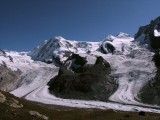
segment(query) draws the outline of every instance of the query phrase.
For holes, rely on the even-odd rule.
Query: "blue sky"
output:
[[[45,40],[51,38],[55,36],[62,36],[67,39],[85,41],[99,41],[106,37],[108,34],[116,35],[120,32],[124,32],[130,34],[132,37],[136,33],[139,27],[148,24],[152,20],[159,16],[160,16],[159,8],[160,2],[159,0],[0,0],[0,48],[4,49],[20,51],[27,51],[31,50],[35,47],[40,44]]]

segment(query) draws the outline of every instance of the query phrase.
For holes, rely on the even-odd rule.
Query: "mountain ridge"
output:
[[[122,39],[133,39],[128,34],[121,32],[116,36],[118,37],[115,37],[111,35],[108,36],[103,40],[99,42],[95,42],[79,41],[66,40],[66,39],[60,36],[50,39],[31,51],[28,55],[30,55],[31,56],[33,60],[46,61],[50,60],[50,61],[54,62],[55,59],[57,59],[62,63],[73,53],[88,53],[88,54],[92,52],[98,52],[96,51],[103,52],[100,50],[104,50],[107,54],[109,51],[105,49],[110,42],[109,41],[113,42],[114,40],[117,41],[123,42],[125,45],[124,41],[119,41]],[[119,50],[117,51],[122,51],[118,48],[120,47],[118,45],[117,47]],[[117,44],[115,41],[114,43]],[[112,50],[111,50],[112,52],[114,51]],[[105,42],[108,41],[107,43]],[[113,44],[111,45],[114,46]],[[111,48],[106,48],[109,49]],[[118,44],[120,44],[119,42]],[[116,46],[114,47],[116,48]]]

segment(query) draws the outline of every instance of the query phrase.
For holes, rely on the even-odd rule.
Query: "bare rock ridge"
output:
[[[138,31],[135,35],[135,39],[139,40],[140,44],[148,44],[150,48],[151,47],[153,49],[159,49],[160,47],[160,38],[159,34],[160,26],[160,16],[158,17],[154,20],[151,20],[150,24],[149,24],[145,26],[140,27]]]
[[[116,82],[112,76],[110,75],[111,69],[109,63],[101,57],[99,56],[89,56],[74,54],[72,54],[60,68],[59,73],[58,75],[49,82],[49,88],[50,92],[58,97],[74,99],[96,100],[107,101],[108,97],[116,90],[118,86]],[[93,59],[92,63],[88,63],[87,59]]]
[[[6,55],[5,50],[4,52],[1,48],[0,50],[0,55]]]

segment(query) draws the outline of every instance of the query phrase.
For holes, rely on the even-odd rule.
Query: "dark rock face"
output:
[[[0,50],[0,55],[6,55],[5,50],[4,52],[1,48]]]
[[[149,39],[151,43],[152,48],[155,49],[159,49],[160,47],[160,37],[155,37],[153,33],[150,33],[149,35]]]
[[[135,35],[135,40],[137,38],[144,33],[144,34],[148,35],[147,34],[153,33],[153,32],[156,26],[157,29],[160,29],[160,16],[158,17],[154,20],[151,20],[150,24],[145,26],[141,26],[138,31]]]
[[[151,60],[153,60],[155,64],[158,69],[160,68],[160,54],[158,53],[156,53],[153,57],[153,59]]]
[[[8,92],[14,90],[20,82],[21,78],[20,76],[21,72],[20,71],[16,71],[16,72],[11,70],[7,67],[5,63],[4,64],[0,66],[0,90],[7,91]]]
[[[141,111],[137,114],[140,116],[146,116],[145,112],[143,111]]]
[[[150,80],[141,90],[140,93],[141,93],[140,96],[142,102],[155,105],[160,105],[160,68],[159,66],[155,77]],[[160,65],[158,62],[158,66]]]
[[[101,57],[96,57],[95,55],[95,62],[94,64],[90,64],[86,63],[88,62],[86,57],[83,57],[77,54],[74,54],[68,58],[66,62],[62,65],[59,71],[59,74],[49,82],[49,88],[50,92],[58,97],[66,98],[71,99],[78,99],[93,100],[97,100],[106,101],[109,96],[116,90],[118,86],[116,83],[116,82],[110,74],[111,70],[109,63],[106,61]]]
[[[140,27],[138,31],[135,35],[135,39],[136,39],[142,35],[143,33],[145,35],[144,40],[144,44],[145,42],[145,41],[149,40],[150,43],[152,48],[155,49],[159,49],[160,47],[160,37],[155,37],[154,35],[154,31],[155,29],[160,30],[160,17],[156,18],[156,19],[151,21],[149,25],[144,26]]]
[[[158,69],[157,73],[154,79],[148,82],[148,84],[143,87],[140,93],[141,93],[140,97],[142,102],[155,105],[160,105],[160,69]]]
[[[100,47],[101,52],[107,54],[109,52],[111,52],[113,55],[113,53],[116,49],[113,45],[113,43],[112,45],[110,41],[105,41]]]
[[[158,53],[153,56],[153,61],[154,61],[157,68],[157,72],[155,77],[151,80],[141,89],[140,94],[141,92],[140,97],[142,102],[155,105],[156,103],[156,105],[160,105],[160,56]]]

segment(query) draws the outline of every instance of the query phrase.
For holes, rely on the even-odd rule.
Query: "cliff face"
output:
[[[140,27],[138,31],[135,35],[135,39],[137,39],[140,43],[141,44],[147,44],[153,49],[159,49],[160,47],[160,36],[159,32],[160,28],[160,17],[158,17],[154,20],[151,20],[151,21],[148,25]]]
[[[73,54],[72,56],[68,58],[66,62],[60,67],[59,73],[56,77],[51,80],[49,84],[49,88],[50,92],[58,97],[74,99],[97,100],[106,101],[111,94],[116,90],[118,86],[116,82],[110,74],[111,70],[109,63],[102,58],[103,57],[89,56],[81,56],[77,54]],[[96,60],[91,63],[88,61],[89,59]]]

